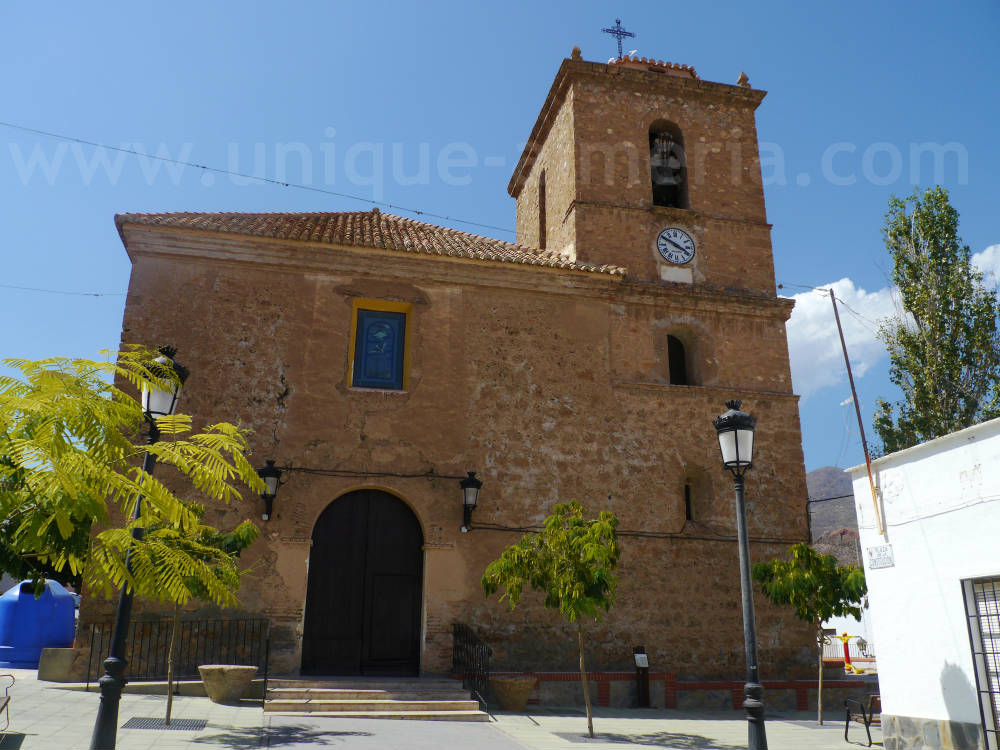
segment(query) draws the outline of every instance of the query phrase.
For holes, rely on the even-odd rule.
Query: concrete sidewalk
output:
[[[237,705],[218,705],[203,697],[175,696],[173,719],[205,722],[202,729],[118,729],[118,748],[125,750],[162,750],[279,748],[284,749],[331,746],[353,750],[569,750],[586,747],[613,750],[630,747],[677,748],[683,750],[729,750],[746,746],[746,722],[740,711],[692,714],[673,710],[595,709],[595,740],[586,737],[586,719],[582,709],[532,709],[529,714],[495,714],[495,722],[486,723],[286,717],[264,714],[257,699]],[[49,750],[86,749],[89,745],[100,694],[67,689],[55,683],[38,682],[34,670],[8,670],[18,679],[12,691],[10,728],[0,743],[0,749]],[[817,726],[811,713],[768,717],[767,732],[771,750],[842,750],[851,747],[843,741],[843,720],[834,715],[824,727]],[[132,718],[163,719],[165,696],[124,694],[120,709],[120,727]],[[866,745],[863,728],[851,727],[853,744]],[[881,742],[880,733],[872,737]]]
[[[11,692],[10,725],[0,745],[0,749],[15,748],[46,750],[84,749],[89,747],[100,698],[96,685],[91,685],[91,692],[72,689],[63,684],[38,681],[36,670],[0,669],[0,673],[12,673],[17,681]],[[245,701],[238,705],[219,705],[201,697],[174,696],[172,720],[206,721],[205,728],[197,731],[174,729],[126,729],[121,727],[131,718],[164,719],[167,697],[155,695],[132,695],[127,693],[122,697],[119,712],[118,747],[124,749],[213,747],[213,743],[205,743],[202,738],[221,733],[235,734],[245,737],[241,742],[217,745],[218,747],[241,748],[267,747],[260,743],[263,713],[259,700]]]
[[[535,708],[530,714],[496,714],[496,727],[526,748],[534,750],[565,750],[589,748],[616,750],[627,747],[651,747],[690,750],[734,750],[747,747],[747,724],[744,713],[738,711],[697,713],[658,709],[615,709],[599,708],[594,710],[595,739],[587,737],[586,717],[583,709],[548,710]],[[826,723],[819,727],[814,713],[794,712],[766,717],[766,732],[770,750],[845,750],[854,745],[868,746],[864,728],[854,724],[850,731],[851,743],[846,743],[843,736],[844,722],[839,713],[825,717]],[[873,728],[872,741],[881,743],[881,732]]]

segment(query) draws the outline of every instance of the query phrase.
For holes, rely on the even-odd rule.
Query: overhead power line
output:
[[[813,285],[807,285],[787,282],[777,283],[777,289],[781,290],[785,287],[793,287],[808,290],[825,293],[829,292],[827,288],[820,287]]]
[[[123,297],[126,293],[96,292],[83,292],[30,287],[0,284],[0,288],[43,293],[93,297]]]
[[[121,146],[114,146],[81,138],[28,127],[8,122],[0,121],[0,126],[41,136],[68,141],[128,154],[194,168],[213,173],[233,176],[288,188],[294,188],[361,202],[371,205],[460,224],[499,231],[514,235],[514,230],[504,227],[468,220],[385,202],[378,201],[361,196],[298,183],[290,182],[239,172],[154,154],[150,154]]]

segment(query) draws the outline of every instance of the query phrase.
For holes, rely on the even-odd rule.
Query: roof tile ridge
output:
[[[381,248],[386,248],[389,246],[386,241],[386,233],[383,229],[382,214],[377,206],[366,213],[372,218],[370,222],[373,246]]]
[[[124,212],[116,214],[116,216],[129,217],[177,217],[181,216],[204,217],[328,217],[342,215],[368,215],[371,211],[319,211],[305,212],[283,211],[164,211],[162,212]]]
[[[469,232],[451,227],[433,224],[409,217],[403,217],[390,214],[382,214],[384,217],[395,220],[445,233],[452,236],[448,239],[453,239],[457,236],[492,243],[498,243],[536,257],[556,259],[566,259],[559,251],[537,248],[533,246]]]
[[[446,233],[453,236],[460,236],[471,239],[474,239],[491,243],[499,243],[510,246],[522,247],[516,243],[512,243],[508,241],[497,238],[465,231],[451,227],[434,224],[414,218],[382,213],[382,215],[387,219],[400,222],[404,222],[419,228],[423,228],[434,231]]]

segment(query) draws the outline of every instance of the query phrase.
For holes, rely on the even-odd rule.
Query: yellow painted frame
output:
[[[348,359],[348,387],[369,390],[382,390],[353,385],[353,371],[355,359],[357,330],[358,310],[362,310],[401,313],[405,314],[404,329],[404,347],[403,358],[402,391],[408,391],[412,345],[412,317],[413,307],[412,303],[363,298],[353,298]]]

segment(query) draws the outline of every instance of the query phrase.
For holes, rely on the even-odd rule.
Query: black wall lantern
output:
[[[469,531],[471,524],[471,518],[472,512],[477,506],[479,492],[483,485],[482,481],[477,479],[474,471],[469,471],[467,476],[460,481],[460,485],[463,495],[463,526],[460,528],[463,533]]]
[[[281,482],[280,480],[282,471],[275,466],[274,460],[267,459],[266,466],[257,470],[258,475],[265,481],[265,491],[260,494],[265,504],[265,511],[262,515],[263,520],[269,520],[272,514],[274,500]]]
[[[273,505],[278,489],[284,483],[280,480],[284,470],[277,467],[274,460],[267,459],[265,466],[256,471],[265,484],[265,490],[260,494],[265,504],[265,511],[262,515],[262,519],[266,521],[270,519],[273,513]],[[484,483],[478,479],[473,471],[469,471],[465,477],[459,482],[462,492],[463,510],[463,525],[460,531],[467,532],[471,527],[471,516],[478,503],[478,495]],[[392,476],[406,476],[436,478],[459,478],[453,475],[439,475],[433,472],[418,474],[397,474]],[[366,472],[355,472],[347,470],[338,470],[337,476],[371,476]],[[296,467],[286,467],[285,471],[320,471]]]

